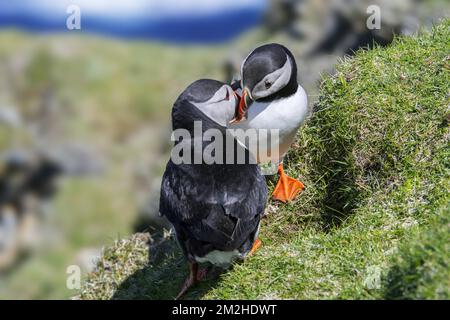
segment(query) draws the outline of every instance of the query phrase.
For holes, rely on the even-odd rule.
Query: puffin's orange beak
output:
[[[235,117],[230,121],[230,124],[241,122],[241,121],[246,120],[246,114],[248,107],[247,101],[248,93],[246,87],[243,91],[242,97],[238,97],[240,96],[235,92],[235,94],[238,98],[239,99],[239,103],[237,108]]]

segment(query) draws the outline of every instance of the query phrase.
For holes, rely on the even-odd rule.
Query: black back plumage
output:
[[[187,129],[193,138],[193,121],[201,121],[203,133],[209,129],[217,129],[223,137],[223,154],[225,158],[226,139],[232,139],[234,148],[235,159],[238,152],[242,152],[246,155],[244,164],[238,164],[234,160],[232,165],[216,163],[208,165],[203,162],[199,164],[176,164],[169,159],[162,181],[160,204],[160,213],[168,218],[174,226],[180,243],[185,254],[189,260],[194,261],[194,256],[201,257],[214,250],[229,251],[237,249],[242,253],[250,251],[264,209],[267,197],[267,187],[258,165],[249,163],[250,156],[247,150],[243,149],[229,133],[221,126],[209,118],[191,103],[196,89],[201,90],[201,82],[194,90],[187,89],[175,103],[172,112],[173,129]],[[211,142],[201,142],[201,152]],[[191,153],[200,152],[194,150],[193,141],[191,141]],[[214,85],[219,87],[224,84],[218,82]],[[211,86],[215,83],[207,83]]]

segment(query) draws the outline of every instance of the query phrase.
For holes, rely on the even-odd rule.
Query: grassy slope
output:
[[[300,178],[308,188],[295,203],[287,205],[269,204],[268,211],[261,233],[263,246],[256,255],[214,279],[203,283],[189,293],[187,298],[241,298],[245,299],[280,298],[308,299],[331,298],[450,298],[449,217],[449,140],[449,53],[450,21],[445,21],[430,33],[411,38],[399,38],[390,48],[359,52],[354,59],[344,60],[338,67],[337,74],[324,80],[319,101],[311,118],[301,130],[296,143],[286,159],[289,174]],[[186,272],[180,252],[172,241],[164,243],[166,251],[155,245],[150,251],[151,262],[147,264],[148,252],[142,235],[136,235],[130,240],[122,240],[106,250],[104,258],[81,290],[80,298],[170,298],[174,296]]]

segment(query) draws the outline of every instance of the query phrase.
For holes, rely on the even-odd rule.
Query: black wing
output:
[[[176,165],[169,161],[162,182],[160,204],[160,213],[168,218],[173,224],[177,232],[180,242],[188,242],[183,249],[190,255],[202,256],[213,249],[228,251],[240,248],[255,233],[263,214],[267,198],[267,187],[265,181],[257,165],[229,165],[205,166],[185,165]]]

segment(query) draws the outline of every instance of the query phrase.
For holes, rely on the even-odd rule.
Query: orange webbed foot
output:
[[[259,238],[255,240],[251,249],[249,253],[249,256],[253,255],[261,246],[262,244],[262,242]]]
[[[303,183],[291,177],[287,176],[284,172],[283,166],[284,165],[280,164],[278,170],[280,177],[278,182],[273,192],[272,199],[281,201],[285,203],[294,200],[297,195],[305,189],[305,187]]]

